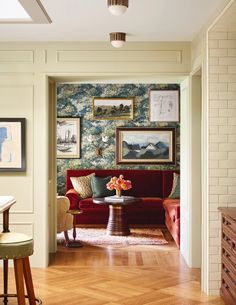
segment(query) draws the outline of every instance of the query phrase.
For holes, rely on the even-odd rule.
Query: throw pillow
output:
[[[180,198],[180,175],[175,173],[174,172],[173,179],[173,183],[171,192],[169,196],[169,198],[171,198],[175,199]]]
[[[95,177],[95,173],[93,173],[91,174],[86,176],[76,177],[72,177],[70,178],[74,189],[79,193],[80,197],[84,199],[85,198],[92,197],[91,179],[94,175]]]
[[[93,193],[93,197],[103,197],[115,195],[115,190],[113,191],[111,191],[106,188],[106,184],[110,181],[112,177],[110,176],[104,178],[96,176],[93,176],[91,180],[92,191]]]

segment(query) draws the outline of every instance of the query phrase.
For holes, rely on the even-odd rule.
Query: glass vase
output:
[[[116,190],[116,195],[117,197],[121,197],[121,190]]]

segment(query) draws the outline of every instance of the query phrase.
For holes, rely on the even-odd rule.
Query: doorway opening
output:
[[[184,225],[187,229],[188,235],[182,235],[181,252],[188,265],[192,267],[201,267],[201,172],[201,70],[200,70],[187,79],[186,76],[176,77],[167,77],[163,78],[157,77],[133,77],[129,76],[121,78],[112,76],[108,78],[103,76],[97,77],[82,77],[78,78],[54,77],[49,77],[49,113],[50,117],[49,148],[49,203],[49,223],[50,231],[49,246],[50,252],[55,252],[57,248],[56,241],[56,193],[57,195],[56,186],[57,169],[56,160],[56,96],[55,91],[57,82],[96,83],[108,83],[112,82],[117,83],[122,82],[127,83],[131,83],[135,81],[146,83],[179,83],[181,88],[181,123],[182,127],[185,131],[181,137],[182,152],[185,146],[187,148],[182,156],[181,154],[181,163],[185,159],[183,167],[181,164],[181,180],[185,185],[183,199],[180,201],[186,200],[187,205],[181,206],[183,219],[187,219]],[[193,144],[191,138],[196,140]],[[185,123],[184,118],[188,118]]]

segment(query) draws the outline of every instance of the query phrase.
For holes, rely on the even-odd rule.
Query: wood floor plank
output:
[[[169,244],[158,246],[112,246],[83,246],[82,248],[72,249],[59,245],[57,254],[51,254],[50,265],[47,269],[32,268],[32,272],[35,294],[43,300],[43,305],[225,305],[220,297],[210,297],[201,292],[200,287],[200,271],[197,269],[189,269],[180,254],[179,251],[168,232],[164,232]],[[9,268],[9,292],[15,293],[14,273],[12,268]],[[16,301],[12,300],[8,305],[16,305]],[[0,268],[0,278],[2,278],[2,271]],[[2,289],[2,281],[0,281],[0,289]]]
[[[214,296],[208,296],[202,292],[200,290],[200,283],[196,281],[188,281],[190,282],[182,283],[179,285],[169,287],[161,290],[162,291],[165,293],[171,294],[173,296],[177,296],[182,297],[184,294],[185,298],[196,301],[205,302],[210,301],[216,299],[216,297]]]

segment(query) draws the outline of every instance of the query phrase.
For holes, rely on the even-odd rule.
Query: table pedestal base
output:
[[[66,247],[71,248],[78,248],[84,246],[78,241],[71,241],[68,243],[66,243]]]
[[[110,208],[109,214],[109,218],[107,226],[107,234],[109,235],[122,236],[126,236],[130,235],[130,231],[129,226],[127,219],[126,210],[126,206],[118,205],[109,205],[109,210]]]

